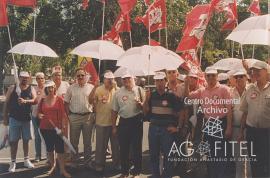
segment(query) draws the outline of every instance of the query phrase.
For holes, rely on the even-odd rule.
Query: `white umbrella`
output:
[[[225,71],[234,69],[243,68],[242,61],[241,59],[233,58],[224,58],[226,59],[222,59],[216,62],[213,66],[214,68],[219,70],[223,70]]]
[[[124,67],[120,67],[114,72],[114,76],[116,77],[120,77],[124,75],[122,74],[125,74],[127,71],[131,73],[132,75],[137,76],[141,76],[154,75],[153,71],[152,73],[151,71],[148,75],[148,71],[144,71],[139,69],[128,69]]]
[[[184,61],[180,56],[175,53],[160,46],[153,46],[143,45],[145,46],[131,48],[124,53],[119,59],[117,62],[117,66],[120,66],[125,67],[128,69],[139,69],[143,71],[148,71],[148,73],[154,72],[157,71],[164,69],[174,68],[178,68]]]
[[[43,44],[37,42],[31,41],[33,42],[23,42],[16,45],[7,52],[10,53],[14,53],[24,55],[31,55],[45,57],[58,57],[58,55],[49,47]]]
[[[240,23],[231,33],[226,39],[232,40],[237,42],[241,44],[253,44],[266,45],[270,45],[270,30],[269,32],[270,26],[270,14],[266,14],[268,15],[256,16],[248,18]]]
[[[93,41],[88,41],[78,46],[71,51],[71,54],[75,54],[83,57],[87,57],[96,58],[102,60],[117,60],[124,52],[124,50],[119,46],[111,42],[103,40],[91,40]]]

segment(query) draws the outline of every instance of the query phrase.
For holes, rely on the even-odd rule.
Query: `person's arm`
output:
[[[10,86],[6,94],[6,97],[3,108],[3,124],[7,126],[8,125],[8,121],[9,107],[8,109],[9,105],[10,99],[11,94],[14,89],[15,86],[11,86],[11,88]]]
[[[91,104],[95,104],[97,98],[96,97],[96,90],[98,86],[96,85],[95,85],[91,92],[89,96],[89,103]]]
[[[143,107],[143,111],[144,115],[146,115],[150,112],[150,108],[149,104],[151,95],[150,90],[146,90],[145,101],[144,99]]]
[[[112,134],[115,135],[116,135],[117,129],[116,124],[117,116],[118,118],[119,105],[117,101],[117,94],[116,92],[113,96],[112,101],[112,108],[111,112],[112,126]]]
[[[240,130],[238,134],[238,141],[243,141],[244,139],[244,132],[246,128],[246,123],[248,112],[248,104],[246,98],[246,93],[248,92],[244,92],[243,96],[241,98],[241,102],[240,109],[243,113],[241,119],[240,126]]]
[[[226,116],[227,118],[226,117],[227,123],[225,133],[225,138],[230,139],[232,136],[233,129],[232,128],[233,120],[233,116],[232,111],[233,103],[229,103],[231,104],[226,104],[225,107],[226,107],[228,111]],[[232,100],[232,96],[230,92],[230,89],[229,88],[225,88],[224,94],[224,98],[227,100]]]
[[[28,99],[24,99],[20,97],[18,98],[18,102],[21,104],[27,104],[34,105],[38,103],[36,99],[37,96],[36,91],[32,86],[31,89],[32,98],[27,100]]]
[[[67,92],[64,97],[64,103],[66,114],[69,115],[70,113],[69,107],[70,103],[69,105],[71,98],[72,94],[71,89],[71,85],[67,90]]]

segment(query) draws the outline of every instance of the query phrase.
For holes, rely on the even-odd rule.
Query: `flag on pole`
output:
[[[160,42],[156,41],[157,40],[150,39],[150,46],[160,46]]]
[[[261,14],[260,5],[259,4],[259,0],[253,0],[248,9],[248,11],[250,11],[252,15],[257,16]]]
[[[166,19],[167,13],[165,0],[155,0],[149,7],[146,12],[146,14],[142,17],[136,17],[135,22],[138,23],[143,23],[146,27],[148,30],[150,24],[150,31],[151,33],[157,31],[157,30],[166,28],[167,24]],[[150,23],[149,21],[150,19]]]
[[[86,10],[88,8],[89,4],[89,0],[83,0],[82,4],[83,8],[83,10]]]
[[[176,50],[177,52],[186,51],[193,49],[195,49],[200,46],[201,46],[203,41],[202,40],[207,26],[210,19],[209,14],[210,16],[210,4],[206,4],[202,5],[197,5],[187,14],[186,18],[186,22],[185,26],[183,30],[183,36]]]
[[[112,28],[112,31],[114,31],[118,33],[123,32],[129,32],[131,31],[130,20],[129,14],[123,14],[121,11],[117,18]]]
[[[104,40],[110,41],[117,45],[122,47],[123,46],[122,43],[119,33],[118,33],[114,30],[110,30],[112,31],[108,31],[103,37],[103,41]],[[101,36],[100,39],[102,39]]]
[[[8,25],[8,21],[7,8],[7,1],[5,0],[1,0],[0,3],[0,27],[4,27]]]
[[[149,6],[151,4],[150,0],[144,0],[146,6]]]
[[[118,3],[120,7],[122,12],[125,14],[127,14],[133,9],[137,2],[137,0],[118,0]]]
[[[37,4],[36,0],[8,0],[8,4],[10,5],[22,7],[28,7],[35,8]]]
[[[91,58],[82,57],[78,56],[78,67],[80,67],[84,69],[87,73],[91,75],[91,81],[94,83],[99,79],[96,69]]]

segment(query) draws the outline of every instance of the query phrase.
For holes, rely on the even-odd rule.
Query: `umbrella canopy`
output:
[[[24,55],[31,55],[45,57],[58,57],[58,55],[49,47],[43,44],[37,42],[31,41],[33,42],[23,42],[16,45],[7,52],[10,53],[14,53]]]
[[[230,40],[235,41],[241,44],[251,44],[266,45],[270,45],[270,30],[269,32],[270,24],[270,14],[266,14],[268,15],[257,16],[251,17],[245,20],[238,25],[231,33],[226,39]]]
[[[154,75],[153,71],[152,73],[151,71],[148,75],[148,71],[144,71],[139,69],[135,70],[137,69],[128,69],[124,67],[120,67],[114,72],[114,76],[116,77],[120,77],[124,75],[126,72],[127,74],[127,71],[131,73],[132,75],[137,76],[143,76]]]
[[[233,58],[224,58],[226,59],[222,59],[216,62],[213,66],[215,69],[220,70],[228,71],[229,70],[243,68],[242,61],[241,59]]]
[[[178,68],[184,61],[180,56],[175,53],[160,46],[153,46],[143,45],[145,46],[131,48],[124,53],[119,59],[117,62],[117,66],[121,66],[131,70],[134,69],[139,69],[143,71],[148,71],[148,74],[149,73],[165,69]]]
[[[71,51],[71,54],[75,54],[80,56],[87,57],[96,58],[102,60],[117,60],[124,52],[124,50],[119,46],[111,42],[103,40],[93,40],[84,43],[78,46]]]

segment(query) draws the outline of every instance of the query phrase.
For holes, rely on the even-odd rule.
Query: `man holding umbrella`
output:
[[[36,104],[36,92],[33,87],[30,86],[29,83],[30,76],[28,72],[22,71],[19,76],[20,81],[19,86],[14,86],[10,87],[6,95],[6,102],[4,108],[4,116],[3,118],[5,126],[9,124],[10,129],[9,130],[9,138],[11,154],[11,162],[9,172],[15,172],[16,166],[16,158],[19,139],[22,137],[23,141],[24,161],[24,166],[28,168],[34,168],[34,165],[30,162],[28,153],[29,151],[29,141],[31,138],[30,124],[31,118],[31,105]]]

